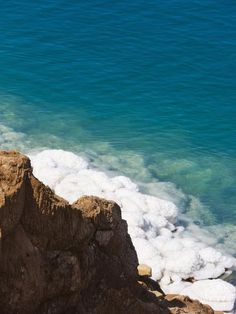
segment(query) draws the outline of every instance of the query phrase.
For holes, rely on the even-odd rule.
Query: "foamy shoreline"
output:
[[[233,286],[220,279],[208,282],[207,278],[217,278],[223,274],[227,275],[228,269],[235,267],[235,259],[224,253],[225,244],[221,244],[217,241],[222,237],[228,240],[230,252],[234,252],[234,235],[230,227],[218,225],[202,229],[180,211],[175,204],[175,199],[170,201],[173,195],[158,193],[164,197],[158,197],[141,193],[138,186],[130,178],[109,173],[100,170],[99,166],[95,168],[93,162],[86,158],[67,151],[38,148],[31,150],[35,145],[34,141],[28,138],[22,133],[18,133],[8,127],[0,126],[0,143],[3,149],[7,149],[15,147],[28,154],[31,158],[36,176],[55,190],[55,192],[71,202],[85,194],[101,196],[115,201],[121,206],[123,218],[128,221],[129,231],[138,254],[140,263],[145,263],[151,266],[153,270],[153,278],[158,279],[166,292],[187,294],[209,305],[218,310],[231,311],[235,297],[235,290]],[[150,195],[161,185],[151,184]],[[193,277],[197,280],[195,284],[184,280]],[[101,158],[100,165],[106,164],[106,159]],[[95,159],[101,157],[95,154]],[[184,226],[179,222],[184,221]],[[229,233],[230,237],[226,238]],[[211,286],[213,281],[214,287]]]
[[[201,240],[201,229],[191,223],[186,227],[176,225],[179,213],[175,203],[139,192],[138,186],[127,177],[123,176],[110,177],[105,173],[93,168],[85,159],[70,152],[59,150],[45,150],[40,152],[29,154],[35,174],[40,180],[51,187],[59,195],[72,202],[84,195],[95,195],[116,201],[121,206],[123,218],[127,220],[131,237],[137,251],[140,263],[151,265],[153,272],[153,278],[160,281],[162,287],[165,292],[184,294],[210,305],[216,310],[231,311],[235,300],[235,287],[220,279],[208,280],[210,278],[218,278],[228,270],[236,266],[236,262],[234,258],[210,246]],[[194,277],[194,283],[185,280]],[[206,237],[203,231],[202,238]],[[198,233],[195,238],[194,232]]]

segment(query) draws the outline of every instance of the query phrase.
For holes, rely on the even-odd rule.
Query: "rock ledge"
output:
[[[38,180],[33,176],[30,161],[26,156],[14,151],[0,151],[0,304],[1,314],[25,314],[29,313],[40,314],[81,314],[156,313],[190,313],[213,314],[214,312],[210,307],[182,296],[165,296],[157,283],[152,281],[148,276],[139,276],[137,271],[138,261],[136,253],[127,230],[127,223],[122,219],[120,208],[116,203],[95,197],[84,196],[71,205],[63,199],[55,195],[53,191]]]

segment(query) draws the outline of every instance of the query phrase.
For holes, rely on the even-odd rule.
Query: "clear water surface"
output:
[[[1,147],[20,148],[29,144],[33,147],[51,147],[86,152],[95,159],[99,156],[102,167],[129,175],[136,181],[145,182],[161,181],[164,192],[172,198],[176,187],[189,197],[182,206],[182,210],[188,212],[198,223],[207,225],[220,224],[235,226],[236,216],[236,134],[235,130],[236,112],[236,5],[234,1],[193,0],[165,1],[161,0],[111,1],[97,0],[80,1],[68,0],[14,1],[0,1],[0,126],[12,128],[14,132],[26,134],[21,140],[13,137],[0,141]]]

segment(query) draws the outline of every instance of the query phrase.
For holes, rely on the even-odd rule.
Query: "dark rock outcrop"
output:
[[[120,208],[116,203],[95,197],[83,197],[71,205],[63,199],[55,195],[51,189],[47,187],[33,176],[29,159],[19,153],[11,151],[7,152],[2,151],[0,155],[0,314],[25,314],[29,313],[44,314],[102,314],[135,313],[199,313],[213,314],[210,308],[188,299],[174,300],[164,296],[158,299],[146,282],[140,282],[137,271],[138,261],[136,253],[127,230],[127,222],[122,220]],[[190,303],[196,306],[191,308]],[[196,311],[196,307],[201,310]]]

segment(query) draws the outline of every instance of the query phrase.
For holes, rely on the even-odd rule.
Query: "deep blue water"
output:
[[[236,214],[236,128],[236,1],[190,0],[105,1],[97,0],[89,1],[57,0],[31,1],[27,0],[17,1],[0,1],[0,123],[32,137],[34,146],[62,147],[74,151],[79,143],[88,149],[97,150],[101,154],[119,155],[139,170],[138,155],[143,161],[142,166],[147,170],[139,180],[159,180],[172,182],[185,193],[198,198],[211,214],[202,217],[205,224],[220,222],[235,224]],[[12,140],[12,147],[17,148],[19,143]],[[119,171],[127,174],[127,170],[120,167]]]

